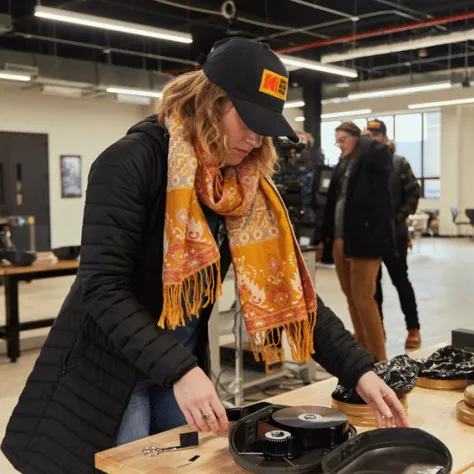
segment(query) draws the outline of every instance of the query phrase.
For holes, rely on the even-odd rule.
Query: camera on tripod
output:
[[[276,137],[274,140],[274,145],[276,150],[279,157],[282,157],[286,155],[291,156],[292,152],[299,153],[303,151],[308,145],[302,141],[295,143],[291,142],[288,138],[284,137]]]
[[[293,226],[296,237],[299,241],[302,235],[312,236],[312,229],[314,217],[310,206],[313,180],[314,164],[311,159],[309,148],[309,144],[302,141],[295,143],[292,142],[285,137],[279,137],[274,139],[274,143],[276,151],[279,157],[279,169],[274,178],[275,183],[288,210],[290,220]]]

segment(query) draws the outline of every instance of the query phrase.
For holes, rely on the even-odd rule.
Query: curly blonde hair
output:
[[[224,167],[226,158],[230,153],[227,144],[227,138],[221,131],[222,114],[222,105],[230,99],[225,91],[210,81],[202,71],[194,71],[182,75],[170,81],[163,90],[163,96],[159,104],[157,118],[160,125],[164,127],[166,118],[170,116],[175,116],[182,122],[185,133],[185,139],[194,146],[198,157],[213,157],[220,167]],[[263,137],[261,147],[253,150],[249,155],[259,162],[259,168],[262,176],[270,177],[274,173],[278,159],[271,137]]]

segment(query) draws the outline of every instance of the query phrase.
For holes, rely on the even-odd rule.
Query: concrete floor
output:
[[[466,239],[447,239],[425,238],[420,241],[416,239],[414,248],[409,257],[409,273],[417,299],[424,348],[451,338],[451,329],[461,327],[474,329],[474,241]],[[404,344],[407,333],[403,314],[401,312],[397,293],[390,280],[388,273],[384,271],[383,285],[384,295],[384,313],[387,336],[387,350],[389,358],[404,353]],[[316,279],[318,293],[323,299],[341,318],[347,327],[351,326],[347,306],[341,294],[334,271],[329,269],[318,269]]]
[[[423,348],[450,339],[451,329],[459,327],[474,329],[474,242],[464,239],[424,239],[416,242],[414,250],[409,257],[410,274],[417,297],[422,328]],[[20,287],[20,314],[23,321],[50,317],[57,313],[72,282],[74,277],[63,277],[54,279],[36,281],[29,284],[23,282]],[[38,354],[38,349],[25,350],[17,363],[11,364],[4,354],[0,356],[0,438],[4,433],[6,424]],[[383,281],[385,300],[384,309],[386,321],[388,357],[403,353],[406,334],[404,319],[400,311],[397,295],[387,274]],[[318,268],[316,276],[317,290],[323,299],[341,318],[349,329],[351,327],[347,307],[340,290],[334,270],[330,268]],[[22,333],[23,348],[35,346],[43,339],[47,329]],[[10,474],[16,472],[0,453],[0,474]],[[3,324],[4,312],[1,313],[0,324]],[[3,287],[0,291],[0,298],[3,298]],[[4,346],[3,341],[0,345],[0,353]]]

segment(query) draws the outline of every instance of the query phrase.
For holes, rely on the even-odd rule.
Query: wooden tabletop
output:
[[[76,269],[79,267],[79,260],[59,260],[56,264],[46,263],[41,263],[35,264],[28,266],[20,266],[6,265],[0,266],[0,276],[15,275],[30,273],[44,272],[61,270]]]
[[[176,473],[235,474],[248,472],[236,465],[229,453],[227,438],[220,438],[210,434],[200,434],[200,447],[171,453],[165,453],[153,458],[143,457],[142,450],[146,447],[154,445],[160,447],[179,445],[179,433],[189,431],[189,427],[185,426],[96,454],[96,468],[110,474],[169,474]],[[439,391],[416,388],[408,397],[409,406],[408,411],[410,426],[420,428],[439,438],[451,451],[453,458],[453,467],[452,474],[472,474],[474,467],[474,428],[456,420],[456,403],[463,399],[463,391]],[[303,405],[331,406],[330,396],[338,382],[334,377],[269,399],[270,402],[296,406]],[[412,353],[412,357],[420,358],[428,356],[438,348],[447,344],[441,344],[436,346]],[[200,458],[188,466],[188,459],[198,454]],[[359,433],[371,428],[357,427]]]

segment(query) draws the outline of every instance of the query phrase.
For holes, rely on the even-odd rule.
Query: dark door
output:
[[[36,251],[50,251],[50,211],[49,188],[48,149],[48,135],[42,134],[0,132],[0,180],[0,211],[2,215],[27,216],[35,216]],[[12,240],[17,248],[29,248],[29,236],[27,228],[12,228]]]

